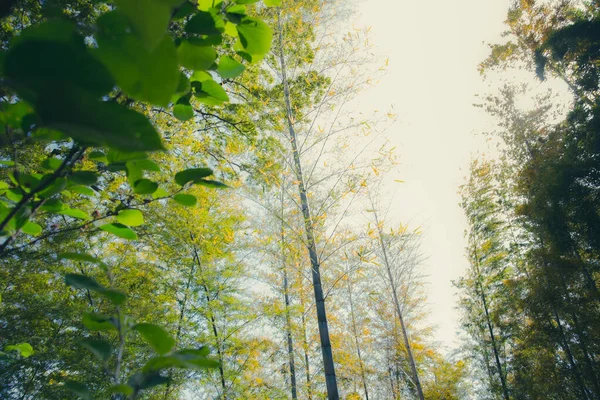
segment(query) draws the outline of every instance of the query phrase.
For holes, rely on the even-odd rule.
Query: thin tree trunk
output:
[[[220,381],[223,393],[222,394],[222,399],[227,400],[227,390],[225,377],[224,370],[224,361],[221,346],[220,338],[214,315],[210,306],[211,297],[206,283],[203,278],[202,281],[201,286],[205,293],[205,297],[209,311],[210,316],[209,319],[210,326],[215,340],[216,347],[219,364],[218,368],[220,376]],[[201,273],[202,273],[202,265],[196,249],[194,247],[194,256]]]
[[[307,396],[308,400],[312,400],[312,387],[310,369],[310,362],[308,352],[308,341],[307,336],[306,321],[304,311],[304,302],[303,297],[304,296],[300,295],[300,300],[302,308],[302,313],[301,318],[303,338],[303,346],[305,366],[305,371],[307,391]]]
[[[284,93],[285,107],[289,138],[291,143],[299,193],[306,234],[308,251],[312,269],[312,277],[321,346],[327,391],[328,400],[338,400],[339,396],[331,343],[329,334],[324,295],[321,281],[320,266],[313,229],[313,222],[303,175],[296,134],[293,122],[293,110],[291,105],[289,84],[287,79],[285,58],[283,50],[283,34],[280,19],[278,23],[279,35],[279,57]]]
[[[281,251],[283,275],[283,286],[285,306],[286,326],[286,330],[288,353],[291,389],[292,400],[297,400],[297,388],[295,364],[292,332],[290,310],[290,302],[288,282],[288,276],[285,251],[285,233],[283,219],[284,204],[283,197],[284,193],[282,189],[281,204],[282,219],[281,230]]]
[[[290,307],[290,301],[288,291],[288,281],[287,270],[284,265],[284,288],[285,300],[286,314],[287,336],[288,353],[290,370],[291,388],[292,399],[297,400],[297,389],[296,376],[294,356],[293,339],[292,337],[291,322],[289,307]]]
[[[480,269],[478,253],[474,250],[476,273],[477,271],[477,283],[479,287],[480,294],[486,318],[486,322],[491,339],[494,356],[498,371],[498,374],[500,378],[503,393],[503,397],[507,400],[510,399],[505,377],[503,371],[502,365],[500,360],[499,353],[490,316],[486,297],[482,282],[481,281],[482,279]]]
[[[579,371],[578,365],[575,361],[573,356],[565,334],[564,329],[562,324],[556,307],[554,303],[552,303],[552,307],[554,319],[557,324],[558,331],[560,336],[562,346],[566,353],[574,375],[578,385],[579,385],[585,399],[589,399],[588,390]]]
[[[348,273],[348,285],[349,301],[353,333],[355,341],[361,374],[362,382],[365,394],[365,399],[369,400],[368,390],[366,380],[363,360],[362,359],[361,352],[356,323],[352,293],[351,277]]]
[[[184,297],[181,303],[181,308],[179,316],[178,321],[177,331],[175,339],[175,343],[178,344],[181,336],[181,332],[189,295],[189,291],[195,271],[196,264],[194,260],[190,266],[190,270],[184,291]],[[171,392],[171,380],[169,380],[165,387],[164,400],[167,400]],[[194,236],[190,234],[192,241]]]
[[[424,397],[415,362],[411,348],[399,301],[396,288],[391,271],[391,266],[388,258],[386,245],[383,239],[383,232],[376,212],[375,215],[375,220],[378,230],[378,234],[385,265],[391,288],[396,311],[400,324],[403,335],[405,347],[406,349],[411,369],[413,382],[416,388],[419,399],[424,400]]]

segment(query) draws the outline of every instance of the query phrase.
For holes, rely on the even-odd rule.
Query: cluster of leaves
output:
[[[485,63],[487,67],[528,66],[531,75],[542,79],[557,78],[566,83],[573,100],[566,116],[556,124],[551,97],[541,97],[533,110],[522,110],[515,104],[520,91],[510,86],[488,102],[488,110],[501,119],[504,147],[502,162],[474,164],[464,198],[464,207],[471,226],[469,251],[472,268],[460,284],[464,293],[465,326],[477,345],[472,349],[488,373],[491,391],[505,398],[537,398],[554,396],[566,399],[591,399],[600,397],[600,378],[598,337],[600,316],[598,312],[600,264],[600,183],[598,168],[600,158],[599,81],[600,39],[599,35],[600,7],[594,2],[560,2],[529,1],[516,3],[508,14],[511,42],[493,47],[493,54]]]
[[[92,226],[122,239],[134,240],[139,237],[134,229],[144,224],[143,206],[166,198],[189,208],[197,204],[196,196],[183,191],[195,184],[215,189],[227,186],[210,178],[214,171],[205,167],[187,168],[162,184],[147,175],[161,172],[161,167],[149,159],[149,152],[163,151],[168,147],[147,112],[151,106],[170,111],[181,121],[191,120],[201,107],[222,105],[230,99],[220,83],[244,73],[247,63],[258,63],[270,49],[272,32],[264,22],[249,15],[249,6],[259,0],[202,0],[197,3],[181,0],[116,0],[111,4],[96,4],[98,19],[82,12],[90,26],[81,25],[79,20],[56,18],[34,21],[13,38],[7,50],[0,54],[0,71],[4,101],[0,107],[0,130],[2,134],[2,180],[0,184],[0,254],[7,256],[16,249],[9,247],[23,236],[37,237],[18,249],[28,248],[53,234],[53,220],[66,217],[81,221],[74,229]],[[213,368],[218,364],[207,357],[209,348],[174,350],[175,340],[158,325],[134,322],[120,310],[127,300],[127,294],[116,290],[110,268],[102,261],[83,253],[62,253],[60,259],[90,263],[104,273],[110,285],[106,287],[85,274],[66,274],[66,285],[100,296],[113,305],[114,315],[85,313],[82,324],[88,331],[117,335],[118,349],[113,349],[109,341],[101,338],[87,339],[82,343],[107,367],[110,356],[115,356],[112,392],[134,397],[143,389],[166,382],[168,378],[159,373],[167,368]],[[158,354],[123,384],[120,380],[120,365],[127,336],[136,331]],[[125,172],[130,196],[139,201],[123,203],[103,215],[83,211],[94,204],[96,194],[106,189],[110,175]],[[43,158],[37,152],[24,159],[17,158],[19,146],[50,149],[54,156]],[[71,382],[65,385],[84,399],[93,396],[83,383]],[[24,358],[32,353],[28,344],[5,346],[5,351],[17,350]],[[279,6],[278,0],[264,1],[267,6]]]

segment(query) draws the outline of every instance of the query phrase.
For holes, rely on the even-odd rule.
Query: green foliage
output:
[[[195,6],[191,2],[180,0],[115,1],[109,5],[85,0],[68,0],[57,2],[26,2],[4,10],[0,39],[5,49],[1,56],[2,94],[7,101],[0,106],[1,149],[0,190],[0,254],[14,256],[1,281],[19,294],[36,293],[26,301],[9,293],[10,305],[2,306],[13,311],[23,307],[15,323],[33,324],[37,321],[50,321],[43,327],[35,326],[36,342],[43,350],[34,353],[31,346],[16,337],[30,329],[10,325],[11,333],[2,344],[6,353],[21,355],[11,365],[18,372],[4,394],[38,392],[43,398],[67,398],[67,389],[83,398],[105,398],[110,392],[133,397],[158,385],[170,382],[171,368],[201,369],[218,367],[218,363],[209,358],[208,348],[175,349],[176,338],[149,318],[147,323],[134,324],[134,317],[124,314],[144,305],[128,293],[139,285],[131,274],[117,272],[99,257],[86,254],[103,254],[105,247],[117,246],[115,238],[139,241],[140,237],[132,227],[145,233],[157,230],[157,220],[148,221],[146,214],[153,201],[164,206],[176,203],[191,208],[198,203],[198,192],[182,193],[179,187],[191,183],[210,188],[227,186],[206,178],[214,174],[210,168],[188,169],[169,178],[170,165],[163,170],[147,153],[173,149],[170,133],[155,115],[156,107],[173,110],[174,117],[186,122],[209,106],[223,106],[230,98],[218,77],[239,78],[247,67],[233,58],[230,43],[238,39],[234,27],[247,17],[245,9],[230,15],[212,1]],[[255,62],[269,50],[270,30],[265,25],[244,44],[253,49]],[[30,273],[15,260],[29,264],[22,250],[40,254],[47,266],[36,280],[27,283]],[[73,356],[83,347],[99,362],[95,372],[89,358]],[[49,276],[63,274],[65,283],[81,294],[62,288]],[[56,258],[48,254],[49,243],[58,243],[54,251],[67,266],[56,266]],[[69,327],[68,334],[51,333],[56,320]],[[54,336],[59,335],[60,354],[52,354]],[[52,318],[40,317],[45,304]],[[42,379],[36,371],[53,370]],[[135,331],[148,346],[138,343]],[[159,357],[147,357],[152,348]],[[35,371],[30,382],[26,371]],[[147,302],[155,294],[144,293]],[[97,372],[113,370],[106,376]],[[151,359],[145,368],[143,358]],[[111,261],[116,254],[106,253]]]
[[[34,351],[31,345],[27,343],[21,343],[13,345],[9,345],[4,348],[4,351],[14,351],[18,352],[20,356],[26,358],[34,354]]]
[[[599,313],[598,258],[600,251],[600,226],[599,185],[597,163],[599,152],[598,107],[599,9],[597,4],[570,2],[519,2],[510,10],[507,22],[512,38],[510,42],[492,47],[492,55],[481,65],[487,68],[510,68],[524,65],[541,80],[558,78],[566,83],[573,96],[573,103],[565,119],[556,122],[553,96],[540,97],[532,110],[522,110],[516,104],[517,96],[524,91],[510,86],[501,89],[500,95],[488,97],[485,108],[500,120],[503,145],[502,161],[492,167],[484,163],[473,169],[463,205],[470,222],[470,236],[480,238],[469,246],[472,269],[459,283],[463,293],[464,326],[473,340],[472,353],[481,367],[481,374],[490,376],[490,391],[502,395],[498,378],[503,376],[511,398],[554,398],[569,399],[595,398],[600,395],[599,370],[594,360],[598,352]],[[499,358],[502,367],[494,366]],[[496,335],[495,341],[491,337],[492,330]],[[483,292],[488,302],[483,304]],[[497,342],[496,350],[491,341]]]

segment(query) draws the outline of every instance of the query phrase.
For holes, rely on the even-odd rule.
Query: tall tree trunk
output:
[[[561,320],[559,316],[558,311],[554,303],[552,303],[553,316],[556,323],[560,338],[563,349],[566,353],[568,358],[569,363],[573,372],[575,379],[580,388],[580,390],[583,395],[585,400],[590,399],[588,394],[589,390],[586,386],[581,375],[577,364],[574,359],[573,355],[567,340]]]
[[[480,295],[484,309],[488,330],[492,344],[492,347],[496,364],[498,370],[498,374],[500,379],[504,398],[508,400],[510,399],[505,377],[499,355],[499,352],[489,311],[487,300],[482,282],[482,278],[480,270],[479,259],[476,249],[474,250],[476,273],[477,271],[477,283],[479,287]]]
[[[284,204],[283,191],[282,189],[281,204],[282,219],[281,230],[281,251],[283,275],[283,286],[285,306],[286,326],[286,330],[288,353],[292,400],[297,400],[297,389],[293,342],[290,311],[290,302],[287,267],[285,249],[285,233],[283,220]]]
[[[391,271],[391,267],[387,252],[387,248],[383,238],[383,232],[377,213],[374,213],[375,217],[375,221],[377,226],[379,239],[385,266],[391,288],[396,311],[400,324],[404,340],[404,342],[412,374],[413,383],[417,391],[418,396],[420,400],[424,400],[424,397],[418,373],[410,344],[399,301],[397,294],[396,286]]]
[[[194,262],[191,263],[190,269],[186,283],[184,291],[184,296],[180,304],[180,312],[178,320],[177,331],[175,339],[175,342],[178,346],[181,337],[181,333],[183,325],[183,320],[184,318],[188,300],[190,287],[194,276],[196,264],[195,258],[196,252],[194,249]],[[172,389],[171,384],[171,380],[169,380],[165,387],[164,400],[167,400],[170,394]],[[193,234],[189,234],[192,241],[194,239]]]
[[[348,276],[347,274],[348,282],[348,289],[350,310],[352,326],[353,333],[355,341],[361,374],[362,382],[365,394],[365,399],[369,400],[368,390],[366,381],[364,365],[361,354],[360,342],[359,341],[356,323],[352,293],[351,277],[348,270]]]
[[[227,390],[224,369],[224,361],[221,341],[213,311],[210,306],[211,299],[209,289],[203,277],[202,279],[201,286],[204,291],[209,313],[209,317],[208,319],[215,342],[219,364],[218,368],[220,377],[220,381],[222,389],[222,399],[227,400]],[[194,257],[200,270],[201,274],[203,273],[201,261],[196,249],[194,247]]]
[[[311,213],[305,184],[297,141],[297,137],[294,126],[293,110],[291,105],[289,84],[287,78],[286,64],[283,49],[284,48],[282,27],[279,14],[278,24],[279,34],[279,57],[284,94],[286,117],[290,142],[292,147],[293,158],[304,223],[308,249],[312,270],[312,277],[322,353],[328,400],[338,400],[339,396],[331,343],[329,334],[324,295],[321,281],[320,266],[314,233],[313,221]]]
[[[291,323],[290,311],[289,309],[290,305],[290,301],[288,291],[288,281],[287,270],[284,265],[284,287],[286,322],[287,340],[289,363],[290,372],[291,388],[292,399],[297,400],[297,388],[294,355],[293,341]]]
[[[306,383],[307,391],[307,396],[308,400],[312,400],[312,386],[310,368],[310,361],[308,351],[309,346],[307,336],[306,321],[304,309],[304,302],[302,293],[299,297],[302,308],[301,322],[302,326],[303,350],[304,354]]]

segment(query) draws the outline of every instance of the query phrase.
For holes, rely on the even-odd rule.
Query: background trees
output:
[[[596,244],[588,240],[598,217],[597,152],[597,129],[589,130],[595,120],[597,76],[592,77],[594,67],[587,64],[595,58],[593,26],[597,18],[598,6],[577,2],[520,2],[510,10],[507,22],[512,35],[508,43],[493,47],[492,55],[485,64],[506,68],[522,64],[541,78],[556,76],[566,82],[574,99],[565,118],[555,113],[557,97],[547,96],[539,97],[533,110],[521,110],[515,101],[523,92],[509,87],[502,89],[501,95],[488,98],[487,109],[500,118],[503,160],[493,165],[486,162],[474,164],[469,183],[465,188],[463,206],[470,220],[469,238],[482,237],[483,241],[472,241],[468,254],[487,252],[487,269],[481,269],[480,258],[472,258],[470,274],[460,283],[464,291],[465,326],[473,334],[475,346],[472,351],[483,359],[489,374],[492,390],[506,398],[597,398],[597,351],[594,347],[597,317],[598,286],[597,277]],[[481,330],[487,319],[492,322],[489,326],[502,332],[500,346]],[[490,295],[491,313],[482,302],[477,306],[474,294],[482,295],[486,290]],[[504,373],[503,388],[492,389]],[[490,360],[499,355],[495,369]]]

